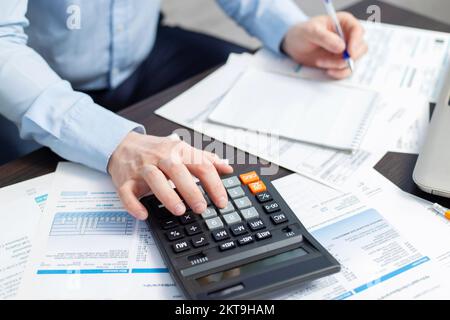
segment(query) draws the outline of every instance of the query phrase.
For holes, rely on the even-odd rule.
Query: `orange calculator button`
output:
[[[246,173],[242,174],[239,176],[241,181],[244,185],[248,185],[249,184],[260,180],[259,177],[255,171],[253,171]]]
[[[258,194],[258,193],[266,191],[266,187],[263,181],[256,181],[258,182],[253,182],[249,184],[248,185],[248,186],[250,190],[253,194]]]

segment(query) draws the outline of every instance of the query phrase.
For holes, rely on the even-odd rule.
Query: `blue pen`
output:
[[[336,30],[341,39],[346,43],[345,36],[342,29],[336,13],[335,9],[333,5],[332,0],[324,0],[324,4],[327,12],[333,21],[335,25]],[[348,66],[353,73],[354,67],[354,63],[349,54],[347,50],[346,48],[343,54],[343,59],[347,62]]]

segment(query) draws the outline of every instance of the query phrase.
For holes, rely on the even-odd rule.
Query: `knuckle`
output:
[[[198,166],[198,170],[197,170],[199,175],[204,176],[208,175],[209,174],[215,170],[215,168],[211,162],[207,161],[205,161],[205,162]]]

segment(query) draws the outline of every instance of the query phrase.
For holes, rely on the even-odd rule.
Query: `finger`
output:
[[[319,46],[325,49],[330,52],[337,54],[342,53],[345,49],[345,44],[343,40],[334,32],[321,25],[314,25],[310,32],[311,36],[310,37],[310,41]]]
[[[327,56],[319,57],[317,58],[315,63],[318,68],[327,69],[344,69],[348,67],[348,63],[344,60],[342,56],[336,57],[338,56],[333,55],[329,55]]]
[[[364,41],[364,30],[360,22],[352,15],[346,12],[341,12],[337,14],[337,15],[342,27],[344,33],[347,40],[347,48],[349,53],[352,58],[356,59],[355,54],[356,56],[356,51],[361,45]]]
[[[344,69],[331,69],[327,70],[327,75],[333,78],[338,80],[343,79],[349,77],[352,73],[352,71],[348,68]]]
[[[124,207],[131,215],[140,220],[145,220],[148,216],[148,211],[137,198],[136,194],[138,190],[136,189],[137,185],[134,181],[129,181],[124,184],[118,189],[118,194],[121,200]]]
[[[204,154],[207,158],[215,167],[219,174],[231,174],[234,170],[232,166],[230,166],[227,159],[222,159],[215,154],[209,152],[203,151]]]
[[[143,169],[142,176],[154,194],[161,202],[167,209],[175,215],[183,215],[187,209],[178,195],[172,188],[169,183],[166,177],[156,166],[152,165],[148,165]]]
[[[164,160],[159,163],[159,167],[172,181],[176,187],[178,191],[187,203],[192,209],[196,213],[203,213],[206,209],[206,201],[203,196],[200,190],[194,181],[189,171],[185,165],[180,159],[174,157],[169,159]]]
[[[222,208],[226,207],[228,200],[227,194],[216,168],[203,152],[199,150],[195,150],[194,152],[198,152],[202,154],[204,160],[200,163],[188,164],[187,166],[191,173],[195,175],[200,181],[213,202],[219,207]]]

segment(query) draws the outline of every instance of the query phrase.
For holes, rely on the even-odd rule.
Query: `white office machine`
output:
[[[417,162],[413,175],[413,179],[420,189],[424,191],[432,194],[446,197],[450,197],[450,70],[447,70],[447,77],[435,108],[428,133]]]

